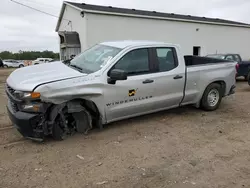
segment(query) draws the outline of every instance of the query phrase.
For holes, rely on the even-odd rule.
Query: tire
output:
[[[56,118],[52,128],[52,136],[54,140],[60,141],[64,140],[69,136],[71,135],[76,131],[80,133],[87,134],[87,133],[92,127],[92,118],[88,111],[80,111],[82,112],[78,112],[71,114],[70,115],[70,116],[59,114],[58,115]],[[67,129],[63,128],[63,122],[65,121],[74,123],[72,127],[72,123],[70,127],[69,127],[67,123]]]
[[[79,112],[73,113],[73,116],[75,120],[76,124],[76,128],[77,132],[85,134],[87,134],[87,132],[93,127],[89,126],[92,124],[91,115],[86,111],[83,111]]]
[[[21,64],[20,66],[19,64],[19,68],[21,68],[25,66]]]
[[[216,110],[219,106],[221,102],[222,98],[222,89],[221,85],[216,83],[211,83],[205,90],[203,96],[201,100],[201,108],[204,110],[208,111],[212,111]]]
[[[54,140],[60,141],[65,140],[66,137],[65,132],[61,127],[60,124],[60,117],[59,115],[56,119],[54,124],[52,128],[52,136]]]
[[[8,68],[8,66],[6,65],[2,66],[5,68]]]
[[[250,77],[250,70],[247,75],[248,76],[244,76],[246,82],[247,81],[248,81]]]

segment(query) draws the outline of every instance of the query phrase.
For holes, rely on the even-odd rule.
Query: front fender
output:
[[[77,99],[82,99],[86,100],[91,101],[95,104],[101,116],[102,116],[103,122],[105,122],[104,100],[103,89],[102,89],[104,85],[103,83],[98,82],[98,80],[94,80],[90,81],[91,80],[75,79],[77,80],[72,79],[74,80],[67,80],[55,82],[44,85],[39,86],[35,91],[41,93],[41,100],[45,102],[48,102],[54,104],[60,104]]]

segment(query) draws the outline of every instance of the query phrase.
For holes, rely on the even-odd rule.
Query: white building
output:
[[[61,59],[65,59],[70,57],[70,55],[75,55],[89,47],[97,43],[105,41],[122,40],[151,40],[177,44],[181,46],[182,50],[185,55],[204,55],[218,53],[239,53],[245,59],[250,59],[250,24],[241,23],[227,20],[209,18],[175,14],[163,13],[152,11],[147,11],[110,7],[68,2],[64,2],[61,11],[56,30],[59,34],[60,38],[60,45]]]

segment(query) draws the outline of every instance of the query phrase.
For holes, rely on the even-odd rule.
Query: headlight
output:
[[[17,98],[20,99],[39,99],[40,97],[40,93],[36,92],[29,92],[15,91],[15,93],[14,93]]]

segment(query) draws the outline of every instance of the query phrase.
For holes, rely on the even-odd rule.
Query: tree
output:
[[[7,51],[0,52],[0,58],[3,59],[7,59],[24,60],[34,60],[38,58],[46,58],[59,59],[59,53],[55,53],[52,51],[47,51],[47,50],[42,52],[38,51],[21,51],[21,49],[18,53],[14,53]]]

